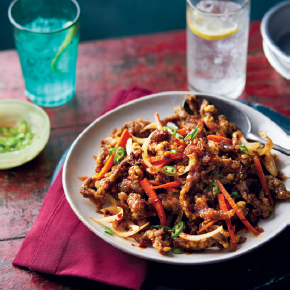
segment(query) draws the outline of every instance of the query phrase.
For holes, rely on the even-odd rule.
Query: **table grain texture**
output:
[[[103,285],[99,283],[78,278],[53,276],[29,271],[12,265],[12,261],[19,249],[22,242],[36,219],[56,165],[64,152],[81,131],[96,119],[118,89],[129,88],[133,86],[140,86],[157,92],[175,90],[188,90],[186,76],[186,35],[184,30],[180,30],[161,33],[105,40],[99,40],[80,43],[79,47],[77,69],[77,84],[76,93],[72,100],[65,105],[55,108],[44,108],[51,120],[51,133],[48,143],[41,154],[33,160],[22,166],[8,170],[0,170],[0,246],[1,280],[4,289],[88,289],[97,288],[102,289]],[[251,22],[249,41],[246,88],[239,99],[257,102],[269,107],[290,118],[290,83],[276,72],[270,65],[263,52],[259,21]],[[15,50],[0,51],[0,99],[20,99],[27,100],[24,94],[24,83],[18,56]],[[105,289],[116,289],[109,286]]]

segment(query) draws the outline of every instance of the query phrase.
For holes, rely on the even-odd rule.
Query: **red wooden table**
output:
[[[30,229],[36,218],[47,190],[56,165],[63,153],[82,130],[97,117],[119,88],[128,88],[135,85],[147,88],[154,91],[187,90],[186,71],[186,36],[184,30],[107,40],[84,42],[80,44],[79,49],[77,72],[77,85],[76,94],[70,102],[58,108],[45,108],[51,120],[51,133],[48,144],[39,156],[25,165],[13,169],[0,171],[0,195],[1,199],[0,208],[0,257],[2,280],[5,289],[82,289],[100,286],[98,283],[76,278],[59,277],[32,272],[11,265],[12,261],[18,251],[23,240]],[[260,22],[252,22],[250,29],[246,87],[240,99],[261,103],[290,118],[290,82],[279,75],[270,65],[263,53],[260,29]],[[24,83],[18,56],[16,50],[0,51],[0,99],[26,99],[24,92]]]

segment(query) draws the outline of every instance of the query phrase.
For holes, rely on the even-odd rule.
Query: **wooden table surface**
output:
[[[44,108],[51,120],[51,133],[48,143],[42,153],[33,160],[22,166],[8,170],[0,170],[0,195],[1,199],[0,208],[0,249],[2,281],[5,289],[82,289],[100,286],[98,283],[76,278],[59,277],[32,272],[11,265],[14,257],[18,251],[23,240],[36,219],[44,197],[48,189],[55,167],[63,153],[82,130],[95,120],[118,89],[131,87],[135,85],[147,88],[154,91],[187,90],[186,71],[186,36],[184,30],[163,33],[80,43],[77,68],[77,84],[76,93],[72,100],[65,105],[55,108]],[[290,118],[290,83],[276,72],[270,65],[263,53],[260,29],[260,22],[251,22],[250,30],[246,87],[240,99],[261,103]],[[0,51],[0,99],[27,99],[24,94],[24,83],[18,56],[15,50]]]

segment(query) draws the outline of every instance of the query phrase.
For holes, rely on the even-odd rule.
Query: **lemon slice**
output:
[[[223,21],[219,19],[212,17],[204,17],[197,13],[187,13],[187,20],[188,26],[194,34],[195,34],[206,40],[218,40],[226,38],[236,33],[239,29],[237,23],[234,23],[229,20],[225,20]]]

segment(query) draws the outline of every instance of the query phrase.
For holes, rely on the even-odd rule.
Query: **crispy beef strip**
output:
[[[289,195],[290,193],[290,191],[287,191],[287,190],[284,184],[280,180],[275,177],[271,175],[266,175],[265,178],[271,192],[274,192],[275,195],[273,196],[277,199],[287,199],[287,195]]]
[[[106,193],[111,193],[112,189],[117,183],[120,178],[124,176],[124,174],[128,172],[129,167],[140,163],[140,159],[142,152],[141,148],[134,152],[133,152],[128,156],[108,174],[108,172],[104,178],[99,181],[96,181],[95,184],[97,190],[90,188],[93,181],[91,177],[84,181],[80,189],[80,193],[85,197],[89,198],[96,204],[98,209],[101,209],[103,204],[105,203],[105,199]]]
[[[255,216],[259,217],[259,216],[265,219],[269,218],[274,209],[274,207],[270,204],[269,200],[265,196],[264,191],[263,193],[261,188],[260,193],[261,191],[260,200],[254,193],[250,193],[247,184],[248,182],[248,186],[252,181],[252,183],[256,181],[254,180],[246,180],[248,181],[243,181],[239,183],[236,185],[238,190],[243,197],[245,201],[249,204],[253,206],[253,208],[252,212]]]
[[[197,116],[199,115],[198,106],[197,99],[196,101],[196,96],[191,94],[186,94],[184,98],[185,98],[185,102],[189,105],[190,108],[193,113],[193,115]]]

